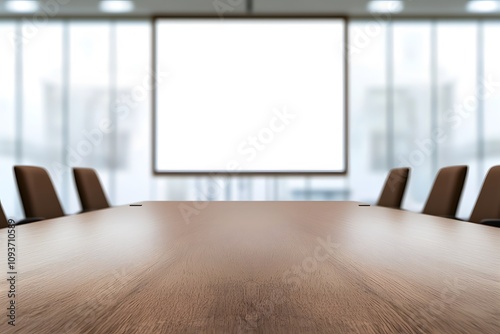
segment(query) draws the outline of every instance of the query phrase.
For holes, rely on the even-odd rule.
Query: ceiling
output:
[[[276,13],[306,14],[310,13],[319,14],[336,14],[350,16],[367,16],[371,14],[366,10],[367,0],[253,0],[253,12],[257,14]],[[135,0],[135,9],[133,13],[121,14],[113,14],[118,16],[122,15],[131,16],[152,16],[156,14],[182,13],[187,14],[210,14],[217,15],[216,4],[222,4],[226,10],[225,15],[246,13],[246,0]],[[405,8],[403,12],[394,16],[466,16],[465,6],[468,0],[405,0]],[[99,11],[99,0],[40,0],[44,4],[41,11],[52,16],[93,16],[110,15]],[[13,14],[5,11],[3,4],[6,0],[0,0],[0,16],[13,16]]]

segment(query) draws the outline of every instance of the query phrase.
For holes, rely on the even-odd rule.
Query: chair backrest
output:
[[[8,227],[8,221],[2,207],[1,202],[0,203],[0,229]]]
[[[386,179],[384,187],[378,200],[377,205],[392,208],[400,208],[403,198],[409,174],[410,168],[395,168],[390,171]]]
[[[32,166],[15,166],[14,170],[19,191],[26,217],[41,217],[45,219],[49,219],[64,216],[64,213],[49,175],[44,168]]]
[[[469,221],[476,223],[480,223],[483,219],[500,219],[500,166],[494,166],[489,170],[485,179],[473,210]]]
[[[447,217],[455,217],[464,185],[468,169],[468,166],[451,166],[440,169],[437,175],[430,193],[428,197],[422,213],[431,215]]]
[[[83,211],[90,211],[108,208],[109,204],[100,182],[97,174],[94,169],[86,168],[73,168],[74,177]]]

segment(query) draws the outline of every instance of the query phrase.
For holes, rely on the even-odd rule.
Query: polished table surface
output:
[[[17,316],[15,329],[17,333],[465,333],[500,333],[500,229],[397,210],[371,206],[361,206],[355,202],[143,202],[141,206],[123,206],[16,227],[17,259]],[[2,269],[7,272],[6,246],[7,232],[4,228],[0,232]],[[2,278],[0,304],[6,315],[8,282]],[[3,314],[0,326],[0,333],[14,332]]]

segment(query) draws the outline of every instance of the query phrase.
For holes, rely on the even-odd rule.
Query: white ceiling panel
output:
[[[278,13],[289,14],[334,14],[352,16],[369,16],[367,9],[368,0],[253,0],[254,13],[265,13],[274,14]],[[217,15],[217,6],[224,9],[226,15],[244,13],[246,9],[246,0],[135,0],[135,8],[132,13],[124,14],[111,14],[118,16],[123,15],[152,16],[156,14],[176,14],[180,13],[193,14],[210,14]],[[405,9],[400,15],[405,16],[463,16],[468,15],[466,8],[467,0],[405,0]],[[40,14],[46,14],[50,16],[67,15],[83,16],[110,15],[99,11],[99,0],[41,0],[42,4]],[[7,0],[0,0],[0,15],[7,16],[14,15],[5,10],[4,4]]]

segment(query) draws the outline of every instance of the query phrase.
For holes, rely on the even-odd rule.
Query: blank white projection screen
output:
[[[154,124],[155,141],[154,168],[156,173],[342,173],[346,172],[346,125],[345,100],[344,21],[340,19],[257,18],[253,19],[199,19],[165,18],[156,20],[156,72],[157,76]]]

